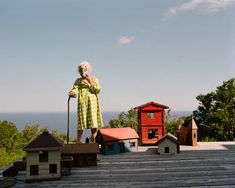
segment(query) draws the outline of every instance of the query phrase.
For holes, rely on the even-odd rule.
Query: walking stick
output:
[[[70,118],[70,98],[72,97],[69,96],[67,104],[68,109],[67,110],[67,145],[69,142],[69,128],[70,120],[69,122]]]

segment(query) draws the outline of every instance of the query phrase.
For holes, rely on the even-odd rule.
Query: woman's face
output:
[[[85,66],[80,66],[79,68],[79,72],[82,78],[83,77],[87,77],[89,75],[88,68]]]

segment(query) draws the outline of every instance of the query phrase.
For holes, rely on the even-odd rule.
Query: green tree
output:
[[[120,124],[118,119],[111,119],[109,122],[109,126],[112,128],[116,128],[120,127]]]
[[[57,129],[53,129],[51,132],[52,135],[64,141],[67,141],[67,135],[63,133],[62,133],[58,130]]]
[[[17,150],[13,152],[14,151],[10,152],[6,152],[3,148],[0,148],[0,168],[3,168],[8,165],[12,163],[17,160],[21,159],[25,154],[22,150]]]
[[[44,131],[47,131],[48,130],[47,126],[40,127],[40,125],[36,124],[32,124],[30,125],[25,125],[25,126],[22,132],[24,137],[25,138],[27,143],[28,143],[34,139],[38,136]]]
[[[21,132],[19,132],[15,125],[13,123],[6,121],[0,121],[0,148],[4,148],[6,152],[7,153],[11,151],[20,149],[25,145],[25,141],[23,136]]]
[[[1,168],[11,163],[16,160],[21,158],[24,156],[24,152],[22,150],[26,143],[26,141],[24,138],[22,133],[18,131],[18,130],[14,124],[10,122],[6,121],[0,121],[0,164],[0,168]]]
[[[136,110],[132,108],[128,111],[127,116],[127,123],[126,123],[128,127],[132,126],[138,133],[138,115],[137,110]]]
[[[166,132],[168,132],[172,134],[174,134],[177,130],[180,124],[181,125],[185,126],[187,127],[191,119],[191,116],[183,116],[176,118],[171,116],[171,110],[170,108],[167,112],[166,119]]]
[[[231,79],[223,82],[222,86],[218,86],[216,90],[207,94],[203,95],[202,94],[196,97],[199,102],[198,109],[194,113],[199,130],[199,139],[202,140],[206,137],[208,137],[211,139],[220,141],[221,140],[235,140],[235,78]]]
[[[48,127],[47,126],[39,127],[41,126],[37,124],[34,124],[30,125],[25,125],[25,126],[22,132],[24,137],[25,138],[27,143],[28,143],[37,137],[45,131],[48,131]],[[58,130],[56,129],[50,130],[51,134],[60,139],[66,141],[67,137],[67,135],[63,133],[62,133]]]
[[[177,130],[180,124],[181,126],[183,123],[183,119],[181,118],[174,118],[168,121],[166,121],[166,132],[168,132],[172,134],[174,134]]]
[[[27,142],[29,142],[35,138],[40,134],[40,130],[39,125],[35,124],[31,124],[33,125],[25,125],[25,126],[22,132],[24,136],[24,138],[25,138]]]
[[[109,122],[109,126],[113,128],[124,127],[130,127],[132,126],[137,132],[138,130],[138,124],[137,111],[135,109],[131,108],[126,114],[126,112],[122,112],[117,116],[119,117],[110,120]]]

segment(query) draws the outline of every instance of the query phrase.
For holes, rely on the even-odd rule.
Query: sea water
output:
[[[66,133],[67,129],[67,112],[35,112],[31,113],[25,112],[19,112],[15,113],[0,113],[0,119],[1,121],[6,120],[15,124],[18,129],[18,130],[22,131],[24,129],[25,125],[29,125],[36,124],[40,126],[41,127],[46,127],[50,130],[52,130],[56,129],[63,133]],[[77,124],[76,112],[71,112],[70,115],[70,134],[71,138],[76,136]],[[108,124],[111,119],[116,118],[117,118],[117,115],[121,112],[103,112],[102,115],[104,124]]]

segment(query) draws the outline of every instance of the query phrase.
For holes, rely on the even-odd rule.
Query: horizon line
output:
[[[20,111],[11,111],[13,112],[7,111],[9,112],[0,112],[0,114],[5,113],[67,113],[67,111],[31,111],[33,112],[27,111],[22,111],[24,112]],[[100,113],[114,113],[129,112],[127,111],[104,111],[102,112]],[[172,111],[175,112],[192,112],[195,110],[171,110],[172,113]],[[70,113],[76,113],[76,111],[70,111]]]

